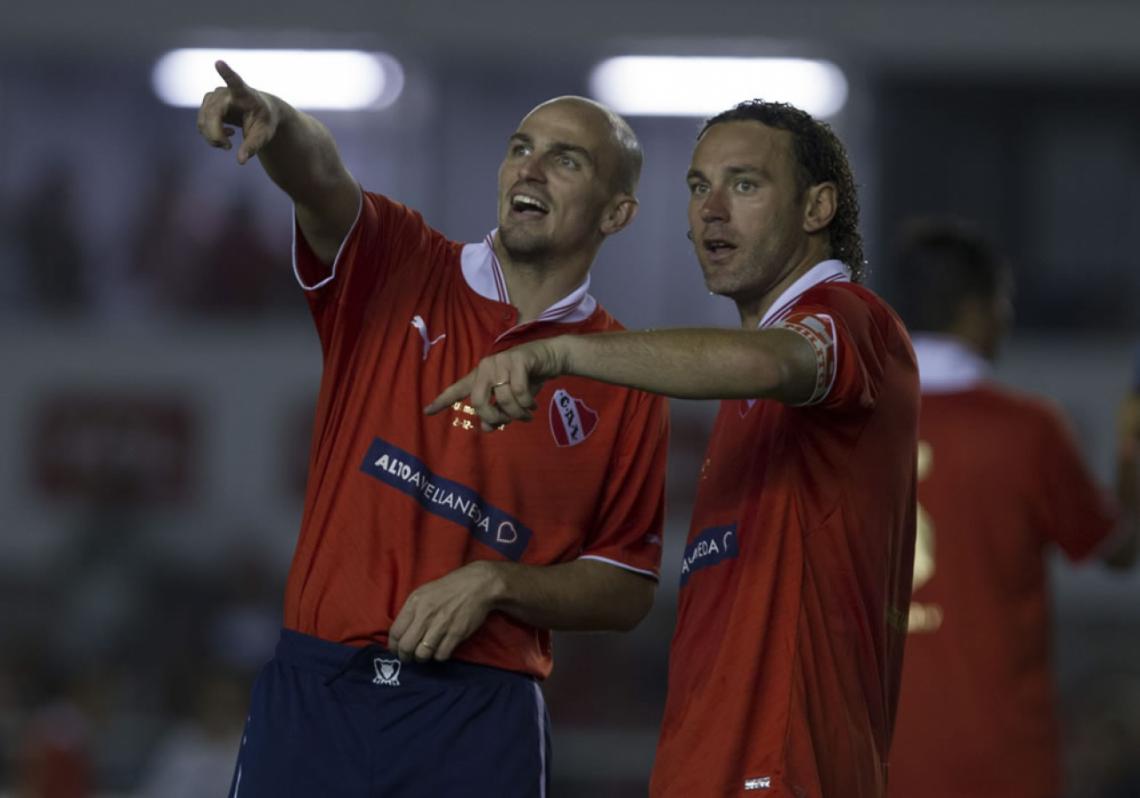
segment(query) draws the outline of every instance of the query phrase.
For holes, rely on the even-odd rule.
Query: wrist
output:
[[[578,371],[578,364],[582,362],[582,355],[581,350],[587,345],[585,340],[586,336],[578,335],[562,335],[553,339],[556,371],[558,375],[581,376]]]
[[[495,610],[502,609],[510,601],[510,584],[509,573],[505,563],[481,560],[471,564],[472,567],[477,569],[483,581],[483,595],[490,609]]]

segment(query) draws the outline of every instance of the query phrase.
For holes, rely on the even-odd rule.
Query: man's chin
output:
[[[731,291],[731,286],[722,274],[718,274],[715,269],[708,268],[702,263],[701,265],[705,286],[709,293],[721,296],[729,296]]]
[[[513,227],[500,227],[499,238],[506,252],[514,259],[532,259],[544,255],[550,251],[551,243],[547,235],[534,233]]]

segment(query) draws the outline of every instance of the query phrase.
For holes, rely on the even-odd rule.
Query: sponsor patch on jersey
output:
[[[557,445],[561,447],[573,446],[585,441],[597,426],[598,414],[581,400],[574,397],[564,390],[558,389],[554,393],[549,406],[549,418],[551,430]]]
[[[682,557],[680,584],[684,586],[693,572],[715,565],[727,559],[736,557],[739,553],[737,541],[736,524],[707,528],[702,531],[686,546]]]
[[[425,464],[413,455],[379,438],[374,438],[361,466],[363,472],[411,496],[423,507],[430,512],[466,528],[476,539],[514,561],[519,561],[528,545],[533,532],[516,518],[488,503],[472,488],[438,476],[431,472]]]

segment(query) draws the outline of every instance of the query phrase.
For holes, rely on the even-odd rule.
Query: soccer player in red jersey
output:
[[[914,541],[918,374],[908,336],[892,309],[860,284],[863,262],[854,185],[843,147],[828,127],[789,105],[753,101],[711,118],[699,136],[688,174],[690,234],[709,290],[735,300],[741,320],[741,330],[682,329],[552,338],[493,356],[427,408],[433,412],[468,394],[487,426],[532,416],[535,384],[567,373],[685,398],[719,398],[723,400],[703,467],[680,577],[679,617],[671,649],[668,695],[650,790],[658,798],[699,798],[757,794],[803,798],[882,797],[902,658]]]
[[[448,241],[408,207],[361,189],[342,163],[327,128],[279,99],[249,88],[232,69],[217,63],[226,85],[207,95],[199,112],[199,129],[211,144],[229,149],[236,126],[243,130],[238,162],[257,156],[269,177],[294,201],[294,264],[319,333],[324,360],[301,533],[286,587],[284,629],[275,657],[258,678],[232,796],[540,796],[547,790],[548,731],[539,682],[551,669],[550,629],[630,629],[651,606],[660,558],[667,423],[665,400],[642,392],[571,377],[553,381],[540,396],[545,423],[480,434],[474,408],[457,401],[441,417],[425,418],[421,407],[481,358],[515,344],[555,336],[622,329],[588,294],[590,266],[604,239],[626,227],[635,214],[641,150],[628,124],[607,109],[582,98],[557,98],[532,110],[511,137],[499,174],[498,228],[477,244]]]
[[[1079,449],[1057,410],[1042,400],[1001,387],[990,378],[990,367],[1011,316],[1012,272],[984,240],[961,224],[930,220],[912,225],[897,259],[898,308],[915,333],[922,392],[918,470],[920,503],[912,604],[889,791],[896,798],[975,798],[1055,798],[1063,793],[1050,659],[1049,604],[1046,557],[1055,544],[1074,562],[1100,556],[1115,566],[1127,566],[1135,556],[1140,397],[1128,397],[1121,413],[1118,466],[1119,507],[1104,494],[1082,462]]]

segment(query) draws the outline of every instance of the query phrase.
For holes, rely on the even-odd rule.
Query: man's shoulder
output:
[[[865,285],[843,280],[834,280],[820,283],[810,288],[802,294],[796,302],[795,306],[817,305],[834,308],[839,311],[870,313],[879,318],[896,320],[896,314],[886,301]]]
[[[361,219],[366,224],[378,226],[379,232],[385,235],[394,235],[397,241],[406,239],[408,243],[426,245],[430,243],[450,249],[457,254],[465,244],[450,239],[427,222],[420,211],[386,195],[364,190]]]
[[[628,329],[611,314],[598,302],[593,312],[585,319],[575,324],[569,332],[576,334],[587,334],[605,332],[621,332]]]
[[[806,291],[790,309],[791,313],[828,314],[856,339],[871,342],[893,353],[915,371],[915,389],[917,398],[917,368],[915,356],[906,327],[890,305],[869,288],[860,284],[839,280],[816,285]]]

